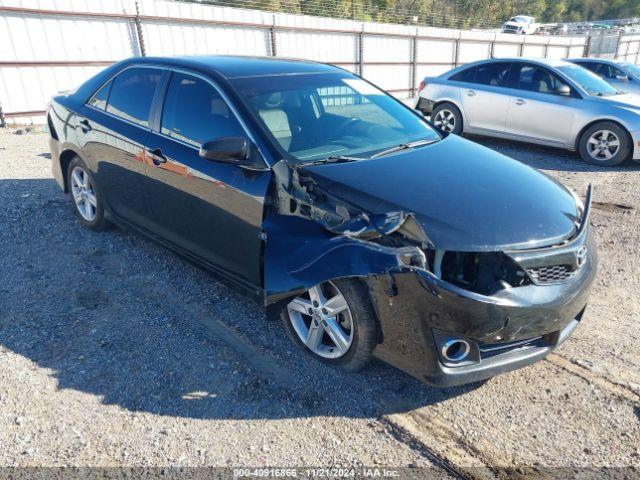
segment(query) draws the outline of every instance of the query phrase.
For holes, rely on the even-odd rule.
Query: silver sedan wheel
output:
[[[75,166],[72,171],[71,176],[71,190],[76,207],[82,218],[89,222],[93,222],[96,217],[97,200],[95,192],[94,186],[88,173],[81,166]]]
[[[353,320],[350,309],[344,296],[332,282],[326,282],[313,287],[303,294],[297,297],[287,305],[287,311],[291,324],[299,338],[312,352],[324,358],[333,359],[339,358],[346,354],[352,344],[354,335]]]
[[[620,147],[620,140],[616,134],[609,130],[599,130],[592,134],[587,141],[587,151],[592,158],[597,161],[605,161],[610,159],[616,155]]]
[[[438,111],[433,120],[434,125],[443,131],[448,132],[452,132],[455,127],[455,116],[453,112],[447,109],[442,110]]]

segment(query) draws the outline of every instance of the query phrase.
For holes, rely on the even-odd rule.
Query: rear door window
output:
[[[199,148],[203,143],[223,137],[246,137],[246,133],[224,99],[213,86],[204,80],[187,74],[173,73],[167,92],[162,115],[161,133]]]
[[[145,127],[149,126],[149,118],[151,107],[156,90],[162,75],[162,71],[154,68],[143,68],[130,68],[119,74],[114,80],[108,97],[108,101],[106,111],[121,118]]]

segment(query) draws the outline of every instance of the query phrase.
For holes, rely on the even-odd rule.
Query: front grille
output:
[[[547,266],[529,269],[525,270],[533,282],[538,285],[544,285],[560,283],[567,281],[573,277],[576,273],[576,271],[571,265],[555,265],[551,266]]]

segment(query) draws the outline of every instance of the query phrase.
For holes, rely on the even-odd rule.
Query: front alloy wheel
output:
[[[294,298],[283,308],[281,316],[286,330],[296,343],[324,362],[340,365],[350,371],[360,370],[369,360],[377,339],[376,332],[375,314],[369,302],[367,290],[360,280],[350,279],[322,282]]]
[[[590,127],[581,135],[578,147],[583,160],[591,164],[601,166],[615,166],[625,161],[631,154],[632,145],[628,133],[619,125],[613,122],[600,122]]]
[[[353,341],[354,332],[352,314],[342,293],[330,281],[313,287],[302,295],[297,297],[286,306],[292,326],[299,338],[311,352],[321,357],[330,359],[343,357],[347,352]]]

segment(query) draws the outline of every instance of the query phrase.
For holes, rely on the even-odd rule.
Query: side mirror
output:
[[[239,163],[248,158],[249,146],[246,139],[239,137],[223,137],[204,143],[200,148],[199,153],[200,157],[211,160],[230,163]]]
[[[571,90],[569,86],[565,84],[560,84],[555,90],[555,94],[562,96],[570,96],[571,94]]]
[[[200,148],[199,153],[200,157],[214,161],[233,164],[248,170],[259,171],[269,170],[256,148],[245,138],[241,137],[223,137],[211,141],[205,142]]]
[[[625,75],[618,75],[617,74],[616,79],[620,81],[627,82],[629,81],[629,76]]]

